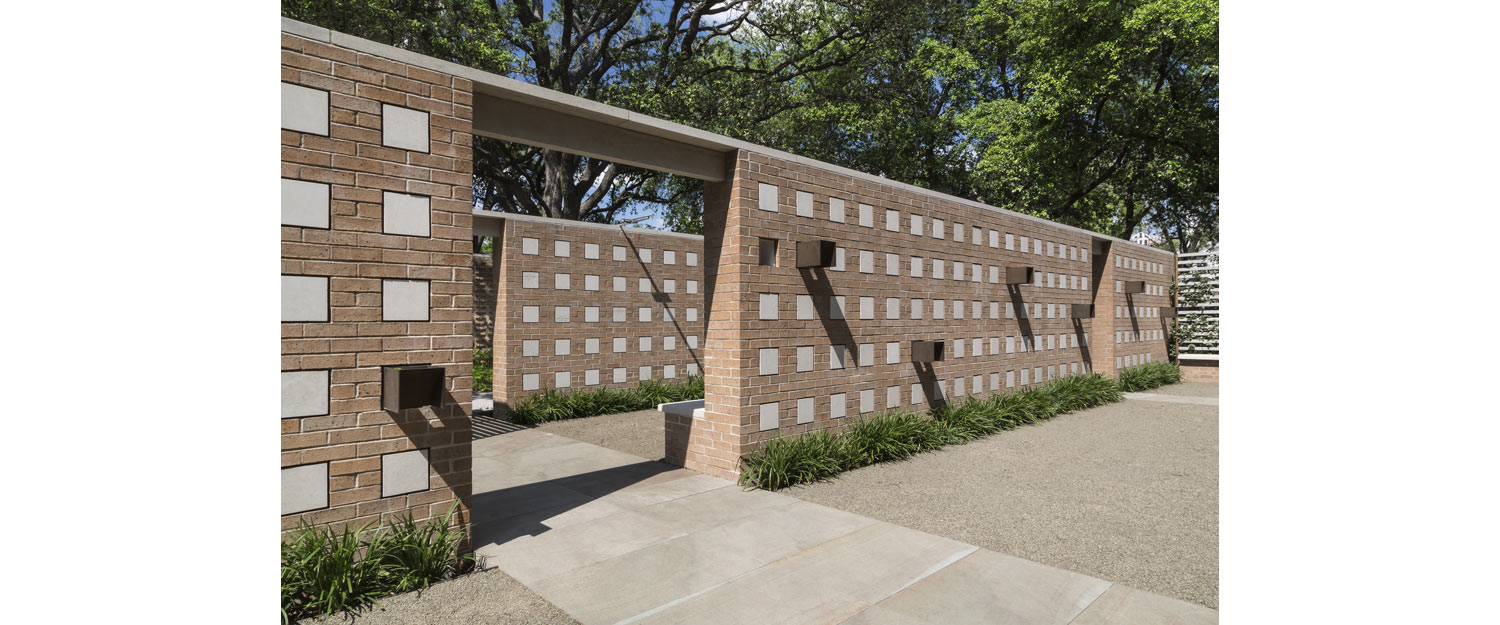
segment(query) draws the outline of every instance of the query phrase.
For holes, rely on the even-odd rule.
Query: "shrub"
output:
[[[825,431],[816,431],[803,436],[770,440],[763,448],[752,453],[746,460],[746,468],[739,478],[742,483],[772,491],[794,484],[818,481],[832,476],[844,470],[837,438]]]
[[[509,419],[517,423],[532,424],[640,410],[654,409],[659,404],[704,398],[704,383],[701,376],[692,376],[681,382],[668,383],[651,380],[644,381],[632,388],[565,391],[551,389],[519,400],[511,409]]]
[[[475,392],[492,391],[492,379],[493,353],[491,349],[480,349],[473,352],[473,374],[472,387]]]
[[[956,403],[936,407],[926,415],[916,412],[887,412],[851,423],[846,432],[834,436],[822,430],[797,437],[774,439],[744,458],[740,480],[745,486],[774,490],[797,484],[827,479],[840,472],[872,464],[908,458],[916,454],[1049,419],[1054,416],[1123,400],[1122,384],[1094,374],[1063,377],[1038,388],[981,399],[971,397]],[[1148,365],[1125,371],[1146,370],[1130,374],[1137,377],[1149,376],[1153,387],[1176,381],[1181,376],[1175,365]]]
[[[1037,391],[1048,395],[1059,414],[1081,410],[1119,401],[1124,398],[1119,385],[1097,374],[1069,376],[1052,381]]]
[[[284,623],[310,616],[359,608],[385,596],[427,587],[431,583],[459,575],[473,563],[473,555],[457,553],[462,536],[451,527],[457,507],[456,503],[446,514],[420,525],[409,514],[387,522],[384,528],[372,529],[373,523],[354,529],[347,525],[339,530],[302,524],[282,541],[281,612]]]
[[[1146,364],[1121,370],[1119,386],[1126,392],[1135,392],[1147,390],[1174,383],[1179,382],[1181,378],[1181,372],[1179,367],[1176,363],[1159,362]]]

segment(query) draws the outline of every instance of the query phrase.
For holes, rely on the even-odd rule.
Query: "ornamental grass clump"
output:
[[[1120,371],[1120,379],[1119,386],[1126,392],[1135,392],[1153,389],[1165,385],[1181,381],[1181,370],[1177,364],[1164,362],[1157,362],[1124,369]]]
[[[802,436],[769,440],[767,444],[747,458],[745,471],[740,476],[740,482],[754,487],[774,491],[794,484],[820,481],[845,470],[836,437],[825,431],[817,431]]]
[[[282,597],[281,613],[283,623],[311,616],[355,609],[372,603],[382,597],[427,587],[434,582],[458,576],[473,567],[473,555],[458,552],[463,535],[452,525],[457,508],[456,503],[446,514],[421,524],[415,523],[409,511],[403,516],[387,521],[384,527],[373,529],[373,522],[354,528],[346,524],[339,530],[302,524],[282,541],[281,593]]]
[[[681,382],[664,382],[646,380],[631,388],[564,391],[549,389],[518,401],[511,409],[508,417],[512,422],[529,425],[562,420],[642,410],[653,409],[660,404],[704,398],[704,384],[701,376],[692,376]]]
[[[1037,391],[1048,394],[1059,414],[1081,410],[1119,401],[1124,398],[1119,385],[1097,374],[1070,376],[1052,381]]]
[[[972,397],[954,403],[938,405],[925,414],[917,412],[887,412],[853,422],[843,434],[831,435],[822,430],[800,436],[769,440],[765,447],[744,457],[740,482],[749,487],[775,490],[797,484],[829,479],[837,473],[876,463],[905,459],[922,452],[971,441],[1002,431],[1050,419],[1055,416],[1123,400],[1122,384],[1092,373],[1061,378],[1037,388],[980,399]],[[1181,377],[1175,365],[1148,365],[1130,370],[1138,383],[1156,386],[1177,381]]]

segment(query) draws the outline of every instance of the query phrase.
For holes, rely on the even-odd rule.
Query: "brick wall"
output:
[[[283,530],[305,521],[317,524],[373,521],[410,510],[418,520],[446,511],[453,501],[461,502],[460,523],[466,527],[470,500],[470,424],[472,324],[471,212],[471,82],[328,43],[327,31],[305,28],[282,33],[282,486]],[[438,365],[444,368],[442,405],[391,412],[382,409],[382,366]]]
[[[842,427],[854,417],[891,409],[924,409],[940,401],[1012,391],[1091,369],[1113,374],[1115,358],[1166,360],[1163,337],[1144,333],[1165,296],[1115,294],[1116,280],[1144,280],[1154,293],[1171,282],[1172,254],[1119,242],[1096,255],[1094,236],[1058,225],[856,179],[828,170],[742,150],[733,162],[733,182],[706,186],[706,253],[718,259],[708,264],[711,299],[705,359],[708,402],[703,419],[693,421],[683,464],[701,471],[732,477],[738,470],[738,458],[771,438]],[[796,269],[795,242],[820,239],[838,243],[838,263],[830,269]],[[926,366],[911,363],[911,340],[945,340],[946,360]],[[1034,267],[1033,283],[1007,287],[1004,269],[1013,266]],[[761,239],[776,240],[775,266],[761,265]],[[1095,304],[1094,318],[1073,319],[1070,304]],[[1114,253],[1154,264],[1147,266],[1113,267]],[[1143,332],[1129,342],[1113,343],[1115,329]],[[1133,306],[1129,316],[1114,317],[1116,304]]]
[[[642,380],[677,381],[701,373],[700,346],[704,334],[702,237],[631,228],[507,215],[497,244],[496,305],[494,398],[499,406],[550,388],[583,389],[632,387]]]
[[[1198,360],[1179,358],[1183,381],[1219,383],[1219,362],[1215,360]]]
[[[494,262],[494,255],[490,253],[475,253],[472,257],[474,308],[473,328],[474,349],[479,350],[493,348],[495,325],[495,315],[497,308],[497,284],[498,272]]]

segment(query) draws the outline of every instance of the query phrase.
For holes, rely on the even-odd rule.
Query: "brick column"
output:
[[[1114,361],[1117,350],[1114,342],[1116,294],[1115,289],[1116,272],[1113,264],[1112,245],[1110,241],[1101,240],[1094,243],[1092,256],[1094,317],[1087,324],[1089,328],[1087,350],[1092,371],[1106,377],[1117,377],[1117,372]]]
[[[734,154],[726,158],[726,168],[736,173],[729,181],[704,183],[704,302],[707,326],[702,354],[705,380],[705,405],[703,418],[667,418],[666,460],[693,470],[730,479],[737,479],[744,438],[744,423],[740,368],[743,364],[741,331],[749,296],[741,288],[743,267],[748,257],[753,263],[753,255],[730,206],[743,194]]]
[[[459,526],[467,531],[471,498],[470,421],[472,337],[472,203],[471,82],[369,53],[329,44],[327,31],[302,29],[281,36],[282,152],[282,415],[282,526],[377,522],[408,511],[419,520],[440,514],[459,502]],[[384,367],[441,366],[441,399],[437,405],[394,411],[382,409]]]

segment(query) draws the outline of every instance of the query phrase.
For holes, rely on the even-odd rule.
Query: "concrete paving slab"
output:
[[[584,623],[1066,623],[1074,616],[1086,615],[1106,623],[1207,614],[1216,619],[1214,611],[1124,588],[1108,595],[1109,582],[1006,555],[778,493],[743,489],[729,482],[535,429],[503,433],[475,442],[475,542],[486,566],[500,569]],[[1189,404],[1127,402],[1157,411],[1203,409]],[[1086,610],[1092,600],[1108,596],[1097,612]],[[904,508],[928,506],[910,497]]]
[[[491,527],[475,526],[476,544],[483,544],[475,552],[485,558],[486,567],[498,568],[525,584],[532,585],[543,579],[640,549],[682,535],[682,531],[662,521],[642,515],[635,511],[627,511],[590,523],[572,525],[532,535],[490,538],[484,534],[497,531]]]
[[[913,584],[977,549],[969,545],[884,523],[877,523],[775,562],[718,585],[620,622],[625,623],[741,624],[804,623],[838,623]]]
[[[798,501],[787,507],[771,509],[715,527],[700,530],[532,584],[532,588],[584,623],[615,623],[709,588],[767,564],[873,524],[872,519]]]
[[[1115,584],[1073,621],[1071,625],[1212,625],[1218,623],[1218,611],[1201,606]]]
[[[1067,625],[1112,585],[1106,581],[990,551],[979,550],[846,621],[846,625],[917,625],[930,623],[961,624]]]

